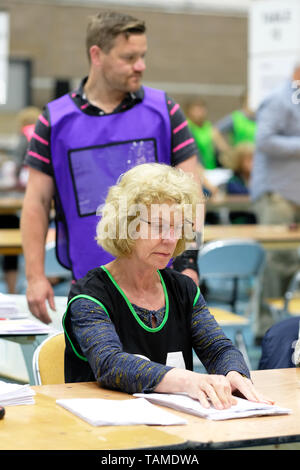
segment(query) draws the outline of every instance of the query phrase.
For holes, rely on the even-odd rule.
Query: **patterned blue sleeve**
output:
[[[226,336],[212,314],[211,315],[201,294],[193,308],[192,323],[192,334],[193,348],[198,357],[206,369],[209,374],[220,374],[225,375],[230,371],[234,370],[250,378],[250,373],[248,368],[241,353]]]
[[[87,299],[78,299],[70,304],[70,315],[72,328],[83,354],[88,360],[97,381],[103,386],[112,389],[118,389],[130,394],[138,392],[149,392],[153,390],[171,368],[160,364],[149,361],[123,351],[122,345],[118,335],[112,322],[105,312],[99,305],[92,301]]]

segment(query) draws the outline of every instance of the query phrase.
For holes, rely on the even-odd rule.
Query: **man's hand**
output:
[[[26,291],[28,305],[31,312],[34,316],[44,323],[48,324],[52,321],[48,313],[46,303],[46,299],[49,305],[52,310],[56,310],[54,300],[54,293],[52,287],[50,283],[46,277],[40,277],[37,279],[28,280],[27,293]]]

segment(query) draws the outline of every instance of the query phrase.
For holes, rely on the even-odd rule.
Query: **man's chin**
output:
[[[140,89],[142,84],[141,79],[137,79],[139,80],[131,80],[128,86],[128,91],[133,93],[139,90]]]

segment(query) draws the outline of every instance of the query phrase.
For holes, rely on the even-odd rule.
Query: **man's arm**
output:
[[[49,214],[52,200],[54,193],[54,185],[51,177],[37,170],[30,168],[22,212],[21,221],[21,228],[23,249],[25,260],[27,284],[27,299],[29,308],[32,314],[45,323],[50,323],[51,320],[48,314],[45,301],[48,300],[50,308],[55,310],[54,299],[54,293],[50,283],[45,276],[44,267],[45,243],[49,225]]]
[[[181,272],[186,275],[193,279],[197,286],[199,284],[199,276],[197,270],[198,247],[196,242],[195,241],[182,256],[181,254],[181,259],[175,260],[174,267],[176,268],[177,264],[179,265],[186,266]],[[199,169],[199,165],[197,155],[194,155],[189,158],[177,164],[175,168],[180,168],[184,171],[193,175],[194,179],[198,182],[199,186],[199,191],[202,196],[203,193],[202,188],[202,184]],[[199,239],[201,239],[201,233],[203,230],[203,226],[200,226],[195,228],[199,235]],[[203,223],[204,221],[204,203],[203,205]],[[203,203],[204,201],[204,195],[203,197]]]
[[[289,135],[286,133],[289,120],[292,122],[290,116],[291,110],[291,106],[297,106],[294,104],[287,106],[283,99],[279,99],[275,97],[267,101],[262,105],[258,112],[257,124],[256,143],[257,151],[265,153],[272,157],[277,158],[300,157],[300,135]]]
[[[197,155],[194,155],[189,158],[177,164],[176,163],[176,168],[180,168],[184,171],[192,174],[196,182],[199,183],[199,190],[202,194],[202,185],[199,170],[199,165],[197,157]]]

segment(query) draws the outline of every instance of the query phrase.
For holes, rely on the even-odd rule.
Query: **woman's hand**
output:
[[[200,404],[206,408],[208,408],[212,405],[217,409],[224,409],[229,408],[234,404],[236,404],[236,399],[233,397],[230,382],[224,375],[217,375],[201,374],[186,370],[175,368],[166,373],[166,374],[155,390],[155,392],[162,393],[172,393],[185,392],[191,397],[199,400]]]
[[[235,371],[230,371],[226,376],[220,375],[201,374],[186,370],[174,368],[167,372],[162,380],[154,390],[158,393],[180,393],[185,392],[191,397],[198,400],[202,406],[208,409],[211,405],[220,410],[229,408],[237,403],[236,398],[231,394],[237,391],[247,399],[251,401],[272,404],[275,402],[265,397],[256,390],[250,379],[244,377],[239,373]]]
[[[233,392],[240,392],[244,397],[250,401],[259,402],[269,404],[274,404],[274,401],[270,400],[271,399],[265,397],[260,393],[256,390],[251,380],[243,376],[239,373],[235,371],[230,371],[226,376],[230,383],[232,393]]]

